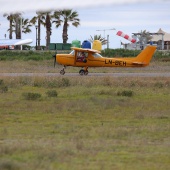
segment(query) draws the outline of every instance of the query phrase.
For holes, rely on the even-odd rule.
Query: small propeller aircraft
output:
[[[79,74],[82,75],[87,75],[88,73],[88,67],[141,67],[148,66],[153,55],[156,49],[156,46],[147,46],[137,57],[119,58],[109,58],[103,57],[100,55],[100,51],[92,49],[86,49],[82,48],[72,47],[72,52],[69,54],[57,54],[52,57],[56,58],[54,60],[54,67],[56,63],[57,62],[62,65],[64,65],[63,69],[60,72],[61,75],[64,75],[66,66],[83,67],[84,67],[84,69],[80,69]]]
[[[24,45],[32,43],[34,41],[31,39],[0,39],[0,49],[14,49],[14,46],[19,45]]]

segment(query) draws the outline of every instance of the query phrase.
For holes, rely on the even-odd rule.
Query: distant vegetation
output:
[[[13,51],[5,50],[7,51],[2,50],[4,51],[0,51],[0,61],[4,61],[19,60],[25,60],[23,61],[33,60],[37,61],[42,60],[50,60],[55,53],[68,53],[72,50],[62,51],[35,51],[29,50],[17,51]],[[141,51],[142,50],[135,50],[117,49],[107,49],[105,50],[106,51],[102,50],[101,55],[107,57],[134,57],[138,55]],[[159,59],[170,58],[170,51],[156,51],[156,53],[154,55],[154,59]]]
[[[29,60],[33,60],[37,61],[44,60],[48,60],[52,58],[52,54],[53,55],[56,53],[52,51],[42,51],[44,52],[39,51],[39,52],[29,50],[27,51],[0,51],[0,61],[5,61],[20,60],[28,61]]]
[[[102,55],[104,56],[111,57],[127,57],[136,56],[142,51],[140,50],[135,50],[119,49],[107,49],[104,51],[102,51]],[[164,58],[168,58],[166,57],[170,58],[170,51],[156,51],[154,55],[154,58],[159,59]]]

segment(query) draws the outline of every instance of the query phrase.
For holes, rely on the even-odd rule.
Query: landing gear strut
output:
[[[79,73],[81,76],[86,75],[88,75],[88,67],[84,67],[86,68],[80,70]]]
[[[64,75],[65,74],[65,70],[66,66],[64,66],[62,70],[60,72],[61,75]]]

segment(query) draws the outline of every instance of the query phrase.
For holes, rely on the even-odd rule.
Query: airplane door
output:
[[[76,56],[76,63],[80,62],[81,63],[86,63],[87,61],[88,53],[83,51],[77,51]]]

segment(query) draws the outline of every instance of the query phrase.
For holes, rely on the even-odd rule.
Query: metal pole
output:
[[[20,23],[21,21],[20,26],[20,31],[21,33],[20,32],[21,36],[20,38],[22,39],[22,17],[20,17]],[[22,44],[21,46],[21,51],[22,49]]]
[[[107,49],[109,49],[109,35],[107,35]]]
[[[104,40],[105,38],[105,31],[112,30],[117,30],[114,28],[110,29],[97,30],[95,31],[103,31],[104,33]],[[108,47],[108,42],[107,43],[107,49]],[[108,37],[107,40],[108,41]],[[108,34],[108,36],[109,36],[109,35]]]
[[[164,35],[162,33],[162,50],[164,50],[164,38],[163,37]]]

